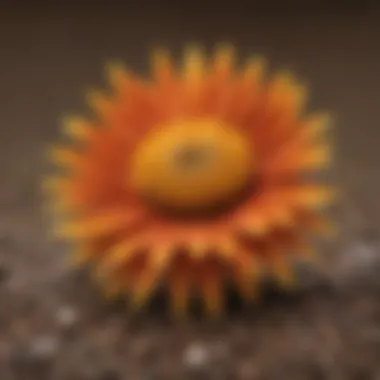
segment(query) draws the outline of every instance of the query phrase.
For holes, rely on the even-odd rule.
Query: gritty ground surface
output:
[[[0,12],[0,322],[0,380],[52,379],[57,380],[253,379],[343,379],[380,379],[380,247],[378,237],[380,217],[380,151],[379,146],[380,132],[380,8],[370,2],[347,2],[340,6],[312,1],[297,10],[296,6],[262,6],[253,11],[227,5],[197,9],[164,6],[142,11],[143,7],[70,9],[25,5],[5,5]],[[332,109],[339,116],[336,132],[337,160],[336,175],[347,195],[344,203],[336,212],[342,232],[341,237],[326,248],[321,269],[303,276],[300,291],[292,295],[267,294],[260,307],[242,310],[233,306],[225,321],[209,323],[195,319],[180,324],[171,322],[159,302],[141,317],[131,317],[117,305],[109,305],[102,300],[85,275],[69,270],[65,263],[66,247],[48,239],[46,234],[47,222],[42,215],[38,183],[47,167],[43,154],[44,145],[57,136],[57,118],[65,112],[83,109],[82,90],[90,85],[100,83],[102,63],[109,58],[123,58],[141,72],[146,70],[146,51],[154,43],[164,43],[177,51],[183,42],[195,40],[209,44],[226,39],[234,41],[244,54],[251,51],[265,53],[277,68],[283,65],[293,68],[309,81],[313,91],[312,106]]]

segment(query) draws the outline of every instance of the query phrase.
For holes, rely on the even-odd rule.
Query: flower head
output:
[[[292,254],[300,256],[310,255],[308,239],[312,234],[325,232],[328,224],[320,214],[321,208],[331,201],[332,190],[309,175],[326,168],[330,160],[329,145],[323,136],[329,118],[323,113],[305,115],[306,90],[287,72],[279,72],[264,80],[265,62],[259,58],[248,59],[242,68],[236,65],[232,47],[222,46],[207,60],[200,48],[191,47],[186,50],[182,67],[178,70],[166,51],[156,51],[152,61],[152,79],[147,82],[118,65],[109,67],[109,79],[112,86],[111,95],[92,91],[87,99],[95,114],[92,119],[72,118],[65,121],[65,131],[73,138],[71,143],[53,147],[52,160],[63,167],[62,174],[48,180],[55,206],[64,216],[58,232],[77,244],[76,258],[93,265],[108,294],[127,292],[136,305],[146,302],[158,285],[163,283],[170,293],[173,309],[177,312],[184,312],[191,294],[199,294],[208,312],[219,312],[223,305],[223,283],[231,280],[245,298],[255,295],[261,272],[268,271],[284,285],[293,281],[288,257]]]

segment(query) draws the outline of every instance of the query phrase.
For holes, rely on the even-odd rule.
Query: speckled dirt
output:
[[[255,380],[380,379],[380,247],[378,238],[380,217],[380,73],[380,7],[373,2],[347,2],[289,1],[279,7],[272,4],[240,7],[238,2],[193,8],[177,4],[146,7],[131,3],[130,7],[102,6],[55,7],[13,2],[1,6],[0,17],[0,371],[0,380],[73,380],[238,379]],[[42,216],[39,181],[47,167],[43,153],[44,146],[58,135],[57,120],[65,111],[83,110],[82,91],[89,85],[102,83],[102,64],[109,58],[124,58],[135,70],[146,71],[146,50],[158,41],[178,51],[184,42],[196,40],[208,44],[227,39],[236,43],[243,54],[253,51],[264,53],[276,67],[291,67],[310,83],[313,91],[312,106],[329,108],[337,114],[338,126],[335,133],[337,151],[336,176],[346,194],[344,203],[334,211],[342,232],[341,237],[323,249],[321,269],[301,270],[300,291],[287,295],[268,291],[259,307],[241,309],[234,304],[225,320],[211,323],[194,318],[182,323],[170,321],[160,300],[142,315],[132,317],[119,305],[111,305],[102,300],[86,275],[69,270],[65,260],[68,247],[50,240],[47,235],[48,221]]]

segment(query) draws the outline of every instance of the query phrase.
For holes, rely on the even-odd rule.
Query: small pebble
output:
[[[63,306],[57,310],[57,320],[60,326],[65,329],[69,329],[71,328],[78,322],[79,318],[78,312],[72,307],[70,306]]]
[[[41,336],[34,339],[26,346],[14,346],[9,356],[9,363],[12,370],[21,377],[35,370],[48,370],[53,360],[57,356],[59,349],[59,342],[55,337],[45,336]]]
[[[359,270],[371,270],[375,265],[375,267],[379,265],[379,256],[377,251],[377,247],[367,243],[363,242],[356,242],[348,247],[342,256],[341,265],[341,269],[345,270],[348,275]]]
[[[194,369],[198,369],[204,367],[208,361],[210,357],[210,353],[206,346],[200,343],[193,343],[186,348],[184,353],[183,360],[184,364],[189,368]]]
[[[41,362],[50,360],[56,356],[59,353],[60,343],[57,337],[51,336],[41,336],[34,339],[31,343],[29,347],[29,353],[32,358],[37,361],[41,361]]]

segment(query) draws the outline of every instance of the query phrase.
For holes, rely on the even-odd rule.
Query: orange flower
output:
[[[107,293],[127,292],[136,306],[145,303],[160,283],[166,284],[175,312],[184,312],[193,293],[203,297],[207,312],[216,313],[223,307],[223,285],[231,280],[244,297],[254,297],[260,275],[267,270],[284,285],[292,282],[289,258],[292,253],[300,257],[310,254],[307,238],[312,234],[325,232],[329,225],[320,214],[320,207],[329,204],[332,191],[309,175],[327,167],[330,158],[329,145],[324,137],[329,117],[322,112],[308,116],[303,115],[306,98],[306,91],[288,72],[280,72],[263,81],[264,60],[252,57],[241,69],[236,67],[233,48],[224,46],[217,49],[211,60],[207,61],[199,48],[193,47],[186,50],[182,69],[178,71],[166,51],[156,51],[152,63],[153,81],[144,81],[117,65],[110,67],[109,76],[113,91],[111,96],[96,92],[89,93],[89,102],[96,114],[93,120],[75,118],[65,121],[65,131],[74,139],[70,145],[52,148],[52,160],[63,167],[63,174],[46,182],[53,193],[54,205],[64,215],[58,233],[77,242],[76,257],[85,263],[93,263],[96,274],[102,279]]]

